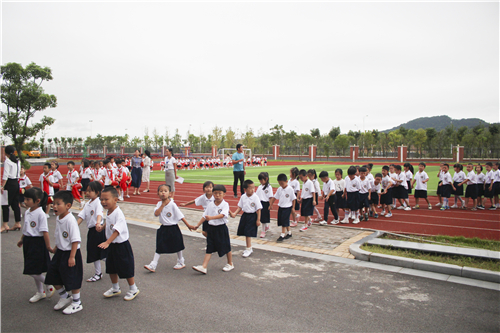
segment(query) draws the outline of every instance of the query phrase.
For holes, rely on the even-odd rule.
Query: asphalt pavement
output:
[[[94,283],[83,282],[81,297],[84,309],[78,313],[68,316],[52,309],[58,300],[58,295],[31,305],[28,300],[36,291],[33,279],[23,274],[23,251],[15,246],[22,233],[18,231],[1,235],[2,261],[1,332],[80,332],[100,331],[105,332],[178,331],[194,332],[221,331],[260,332],[264,331],[419,332],[500,332],[500,292],[486,289],[350,265],[255,249],[250,258],[241,258],[243,246],[233,246],[235,270],[226,273],[221,270],[227,260],[214,255],[208,267],[208,275],[202,275],[190,268],[201,263],[204,256],[205,240],[199,237],[184,236],[186,268],[178,271],[172,269],[176,262],[176,255],[162,255],[156,273],[147,272],[142,266],[151,262],[155,249],[156,230],[150,228],[129,224],[130,240],[135,256],[136,283],[141,292],[134,301],[126,302],[122,297],[128,288],[125,280],[119,280],[123,295],[106,300],[101,294],[112,286],[108,277]],[[80,227],[82,238],[82,253],[85,262],[86,227],[83,222]],[[93,275],[93,264],[84,264],[84,280]],[[49,219],[50,239],[54,242],[55,217]]]

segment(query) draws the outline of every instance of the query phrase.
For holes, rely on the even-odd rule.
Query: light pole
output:
[[[90,126],[90,130],[91,134],[90,137],[92,137],[92,126],[93,120],[89,120]]]
[[[368,115],[365,115],[363,118],[363,131],[362,135],[363,135],[362,142],[363,148],[362,148],[364,151],[364,143],[365,127],[365,123],[364,121],[365,117],[368,117]]]

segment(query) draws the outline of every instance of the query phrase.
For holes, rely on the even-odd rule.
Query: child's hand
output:
[[[330,196],[326,196],[325,199],[327,201],[328,201]]]
[[[71,256],[68,261],[68,266],[70,267],[74,267],[76,264],[75,258],[71,258]]]
[[[197,230],[199,227],[199,225],[197,225],[193,227],[193,231]]]
[[[313,200],[313,206],[316,206],[316,202],[317,201]]]
[[[102,249],[107,249],[109,246],[110,245],[106,242],[104,242],[98,245],[98,247]]]
[[[268,209],[271,210],[274,208],[271,206],[269,206]]]
[[[257,221],[256,225],[258,228],[261,224],[261,222],[259,221]]]
[[[437,186],[442,186],[442,183],[441,183]]]
[[[186,206],[186,203],[182,203],[182,204],[179,205],[183,207]]]
[[[211,217],[209,216],[205,216],[205,220],[210,221],[211,219]]]
[[[23,243],[22,239],[21,241],[20,239],[17,243],[17,245],[20,249],[22,247]]]
[[[229,212],[230,217],[233,218],[235,217],[233,212]]]
[[[103,228],[100,224],[96,224],[96,228],[95,226],[97,232],[101,232],[103,229]]]

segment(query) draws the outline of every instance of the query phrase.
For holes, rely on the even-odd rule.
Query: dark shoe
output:
[[[234,194],[234,198],[238,198],[237,194]]]
[[[285,238],[280,236],[277,240],[277,242],[282,242]]]
[[[365,215],[365,221],[368,221],[369,219],[369,217],[367,213]]]
[[[292,235],[291,234],[288,234],[283,238],[286,239],[292,238]]]

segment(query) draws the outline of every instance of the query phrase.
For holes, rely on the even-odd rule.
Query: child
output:
[[[497,162],[492,165],[493,170],[493,185],[492,189],[494,198],[495,206],[495,208],[500,208],[499,196],[500,194],[500,172],[499,168],[500,166],[500,162]]]
[[[437,176],[439,179],[438,185],[436,193],[438,198],[438,203],[434,206],[438,207],[441,206],[443,202],[442,197],[442,188],[441,186],[442,182],[442,178],[444,174],[443,170],[444,162],[441,162],[440,164],[440,168],[438,172]]]
[[[44,284],[53,285],[60,296],[58,303],[54,306],[54,310],[59,310],[65,307],[63,314],[72,314],[82,310],[83,308],[80,298],[80,290],[83,277],[83,267],[80,246],[81,241],[80,232],[76,219],[69,211],[73,202],[73,194],[69,191],[60,191],[54,195],[54,211],[57,217],[56,219],[55,236],[56,247],[51,251],[54,255],[51,260]],[[67,289],[72,291],[72,297],[67,293]]]
[[[207,244],[205,257],[202,265],[193,266],[193,269],[203,274],[207,274],[207,267],[213,253],[218,251],[219,258],[227,254],[227,263],[223,269],[224,272],[228,272],[234,269],[234,265],[232,261],[232,256],[229,232],[226,224],[229,213],[229,204],[224,199],[226,188],[222,185],[215,185],[213,190],[214,202],[209,203],[199,223],[193,228],[196,229],[206,220],[208,221],[209,227],[207,234]]]
[[[343,173],[342,169],[339,168],[335,170],[335,175],[336,179],[334,180],[333,181],[335,188],[336,195],[335,196],[335,204],[337,211],[341,209],[344,210],[344,215],[347,216],[345,213],[345,200],[343,195],[344,193],[345,185],[345,181],[343,178]]]
[[[486,174],[482,173],[483,169],[482,165],[479,164],[475,166],[476,177],[474,182],[476,187],[477,201],[477,208],[481,210],[485,210],[483,203],[484,187],[483,189],[484,183],[485,175]]]
[[[450,209],[449,204],[449,200],[451,193],[451,189],[455,190],[455,188],[453,184],[452,183],[452,178],[450,173],[449,172],[449,165],[446,163],[444,163],[442,169],[442,182],[439,186],[441,187],[441,196],[443,199],[443,205],[441,206],[441,210],[443,210]]]
[[[340,222],[345,224],[349,223],[349,215],[353,219],[353,223],[355,224],[359,223],[359,211],[358,213],[360,199],[359,195],[360,183],[359,178],[355,177],[357,171],[356,167],[352,166],[348,168],[348,175],[345,179],[344,199],[346,200],[345,218]]]
[[[282,227],[282,232],[280,236],[277,240],[277,242],[282,242],[283,240],[291,238],[292,234],[290,228],[290,215],[293,209],[295,202],[296,198],[294,190],[287,182],[287,178],[285,174],[279,174],[277,178],[278,182],[280,186],[277,190],[273,198],[270,199],[269,210],[272,210],[275,199],[279,201],[278,206],[279,206],[277,220],[277,224]]]
[[[18,180],[20,190],[19,201],[21,207],[26,208],[26,206],[24,202],[24,194],[26,190],[32,187],[32,184],[28,176],[26,176],[24,167],[21,166],[20,173],[20,177]]]
[[[471,162],[467,165],[467,169],[468,173],[466,177],[461,183],[457,184],[456,188],[458,188],[458,186],[463,186],[464,183],[467,183],[467,186],[465,194],[465,204],[462,204],[462,209],[466,209],[468,205],[469,199],[470,198],[472,198],[473,202],[473,208],[470,210],[476,211],[477,209],[477,194],[475,182],[477,177],[475,173],[474,172],[474,167]]]
[[[489,210],[494,210],[497,208],[496,207],[493,203],[493,196],[494,198],[493,192],[494,176],[494,172],[492,169],[493,164],[492,162],[488,162],[485,164],[486,174],[484,178],[484,183],[483,187],[484,191],[484,195],[485,201],[490,198],[490,202],[491,206],[490,206]]]
[[[55,187],[54,189],[54,193],[57,193],[59,190],[63,185],[63,177],[59,170],[58,171],[59,165],[57,161],[53,161],[50,163],[51,167],[51,172],[53,176],[54,180],[54,184],[59,184],[59,187]]]
[[[327,225],[329,211],[330,209],[334,217],[332,224],[339,224],[337,209],[336,211],[335,203],[336,193],[335,186],[333,182],[329,177],[328,171],[322,171],[319,176],[323,183],[324,210],[324,220],[319,222],[320,225]]]
[[[203,185],[203,191],[206,192],[195,199],[180,205],[183,207],[190,205],[194,203],[197,206],[202,206],[202,207],[205,211],[209,203],[214,202],[213,190],[214,186],[213,182],[209,181],[206,181]],[[209,227],[208,220],[204,220],[202,224],[202,233],[206,238]]]
[[[425,171],[426,165],[424,162],[419,162],[419,171],[415,175],[414,179],[412,181],[412,187],[416,183],[414,198],[415,198],[415,204],[414,209],[419,209],[419,201],[421,198],[426,200],[429,210],[432,210],[432,206],[429,201],[427,197],[427,183],[430,179]]]
[[[87,237],[87,263],[94,263],[95,272],[93,276],[86,280],[88,282],[94,282],[99,281],[102,277],[101,260],[105,260],[107,256],[107,250],[103,250],[98,247],[99,244],[106,241],[106,236],[104,231],[106,227],[105,222],[103,225],[103,208],[99,199],[102,189],[101,184],[95,180],[87,185],[86,193],[90,200],[84,207],[82,211],[78,215],[77,222],[79,226],[85,219],[87,223],[88,232]]]
[[[460,200],[462,208],[464,208],[465,203],[461,196],[463,196],[463,184],[466,177],[465,173],[463,171],[463,165],[458,163],[454,165],[454,167],[455,172],[453,178],[453,185],[455,189],[452,194],[456,195],[455,196],[454,205],[450,207],[453,208],[458,208],[457,201]]]
[[[392,180],[393,180],[394,184],[396,184],[397,176],[395,168],[395,164],[390,164],[389,167],[389,175]],[[392,207],[394,210],[397,206],[397,196],[398,194],[396,189],[394,187],[391,188],[392,192]]]
[[[177,253],[177,263],[172,269],[179,270],[185,267],[185,261],[182,252],[185,248],[181,231],[178,225],[178,221],[182,220],[187,227],[191,230],[194,228],[186,221],[185,217],[178,207],[170,198],[170,186],[163,184],[158,187],[157,192],[160,199],[155,208],[154,215],[159,218],[161,225],[157,231],[156,240],[156,249],[153,260],[149,265],[145,265],[144,268],[154,273],[158,264],[158,261],[161,253]]]
[[[256,193],[260,200],[262,206],[260,220],[262,225],[261,230],[260,238],[264,238],[267,230],[269,230],[270,217],[269,202],[273,195],[273,189],[269,183],[269,174],[266,172],[261,172],[258,177],[260,184],[256,192]]]
[[[34,303],[44,298],[53,296],[55,290],[52,285],[47,285],[46,290],[44,288],[45,276],[41,274],[46,272],[50,261],[49,251],[52,251],[50,244],[50,238],[48,232],[48,228],[47,219],[41,207],[45,204],[48,198],[47,194],[39,188],[34,187],[25,191],[25,204],[27,208],[24,218],[23,233],[21,238],[17,244],[18,247],[23,247],[24,263],[24,269],[23,274],[30,275],[34,278],[37,291],[35,295],[30,298],[29,302]]]
[[[409,205],[408,194],[408,185],[406,181],[406,175],[402,171],[400,165],[394,165],[396,177],[395,182],[395,186],[393,190],[393,197],[398,199],[400,206],[396,209],[403,209],[406,211],[410,211],[411,209]]]
[[[79,202],[80,206],[81,209],[82,207],[81,197],[79,191],[80,185],[76,186],[77,182],[79,178],[79,174],[78,173],[74,168],[75,165],[73,161],[69,161],[67,164],[68,169],[67,178],[67,185],[66,190],[71,192],[72,193],[75,200]]]
[[[40,188],[47,194],[49,198],[46,205],[45,209],[46,217],[49,218],[49,212],[52,201],[52,199],[51,199],[54,194],[54,190],[53,185],[55,181],[55,180],[51,171],[50,173],[51,164],[49,163],[45,163],[43,167],[43,173],[40,175],[39,179],[40,183]],[[43,209],[43,204],[42,207]]]
[[[319,183],[317,179],[317,174],[315,170],[316,169],[309,169],[307,173],[308,178],[313,182],[315,190],[315,194],[314,195],[316,203],[316,206],[314,206],[314,211],[316,212],[317,216],[317,218],[313,221],[318,222],[324,220],[321,216],[320,212],[317,207],[319,197],[320,193],[320,188]]]
[[[123,201],[124,199],[125,192],[127,189],[127,185],[126,183],[128,179],[128,170],[124,165],[124,161],[120,159],[117,159],[116,162],[117,166],[116,173],[116,180],[119,184],[120,185],[116,187],[119,194],[119,201]]]
[[[380,197],[380,202],[382,205],[382,210],[381,215],[387,217],[392,217],[391,207],[392,201],[392,187],[395,183],[389,175],[390,170],[389,166],[383,166],[382,170],[382,174],[383,178],[382,177],[381,183],[382,191]],[[387,208],[387,214],[385,213]]]
[[[359,221],[363,221],[363,216],[366,221],[369,221],[368,212],[370,207],[371,193],[371,185],[370,181],[366,176],[368,169],[365,167],[361,167],[359,170],[360,174],[359,181],[360,185],[359,192],[360,208],[359,212],[361,215]]]
[[[118,198],[118,194],[115,188],[110,186],[103,190],[101,196],[101,202],[104,209],[107,209],[106,229],[106,241],[97,246],[104,250],[109,248],[106,263],[106,272],[110,277],[113,286],[102,295],[108,298],[121,294],[119,283],[119,278],[125,278],[129,286],[129,290],[124,298],[127,301],[133,300],[140,292],[135,283],[134,276],[134,268],[135,268],[133,251],[129,241],[129,233],[125,217],[119,206],[117,206]]]
[[[87,189],[88,184],[92,181],[93,175],[92,169],[88,160],[84,159],[82,163],[83,167],[83,169],[81,173],[81,181],[82,189],[81,187],[82,193],[83,201],[85,204],[85,197]]]
[[[315,191],[315,187],[313,182],[308,178],[306,170],[303,169],[299,171],[299,178],[303,183],[299,201],[301,202],[301,214],[304,218],[304,226],[299,230],[303,232],[307,230],[312,224],[311,218],[313,214],[314,210],[314,206],[316,206]]]
[[[413,166],[409,163],[405,163],[404,166],[404,170],[406,178],[407,185],[408,195],[412,193],[412,187],[411,182],[414,174],[414,170]]]
[[[377,173],[373,181],[370,185],[370,198],[371,212],[373,212],[373,216],[374,218],[378,218],[379,216],[377,212],[377,206],[379,203],[379,195],[381,191],[381,184],[382,178],[383,178],[381,173]]]
[[[291,216],[292,214],[293,222],[289,226],[293,227],[297,226],[298,221],[300,218],[300,184],[298,180],[299,178],[299,169],[296,167],[294,167],[290,169],[290,180],[288,184],[293,190],[297,200],[295,200],[294,207],[292,207]]]
[[[245,236],[246,240],[246,248],[242,255],[244,257],[250,256],[253,251],[251,243],[251,237],[257,237],[257,231],[260,224],[261,211],[263,207],[258,196],[254,195],[255,191],[255,186],[252,180],[244,180],[243,187],[245,194],[240,197],[238,204],[238,209],[234,212],[230,213],[231,217],[235,218],[240,211],[243,211],[238,227],[237,236]]]
[[[105,159],[103,163],[105,167],[104,180],[104,184],[105,188],[110,187],[112,187],[112,183],[115,181],[116,173],[116,172],[112,163],[109,159]]]

